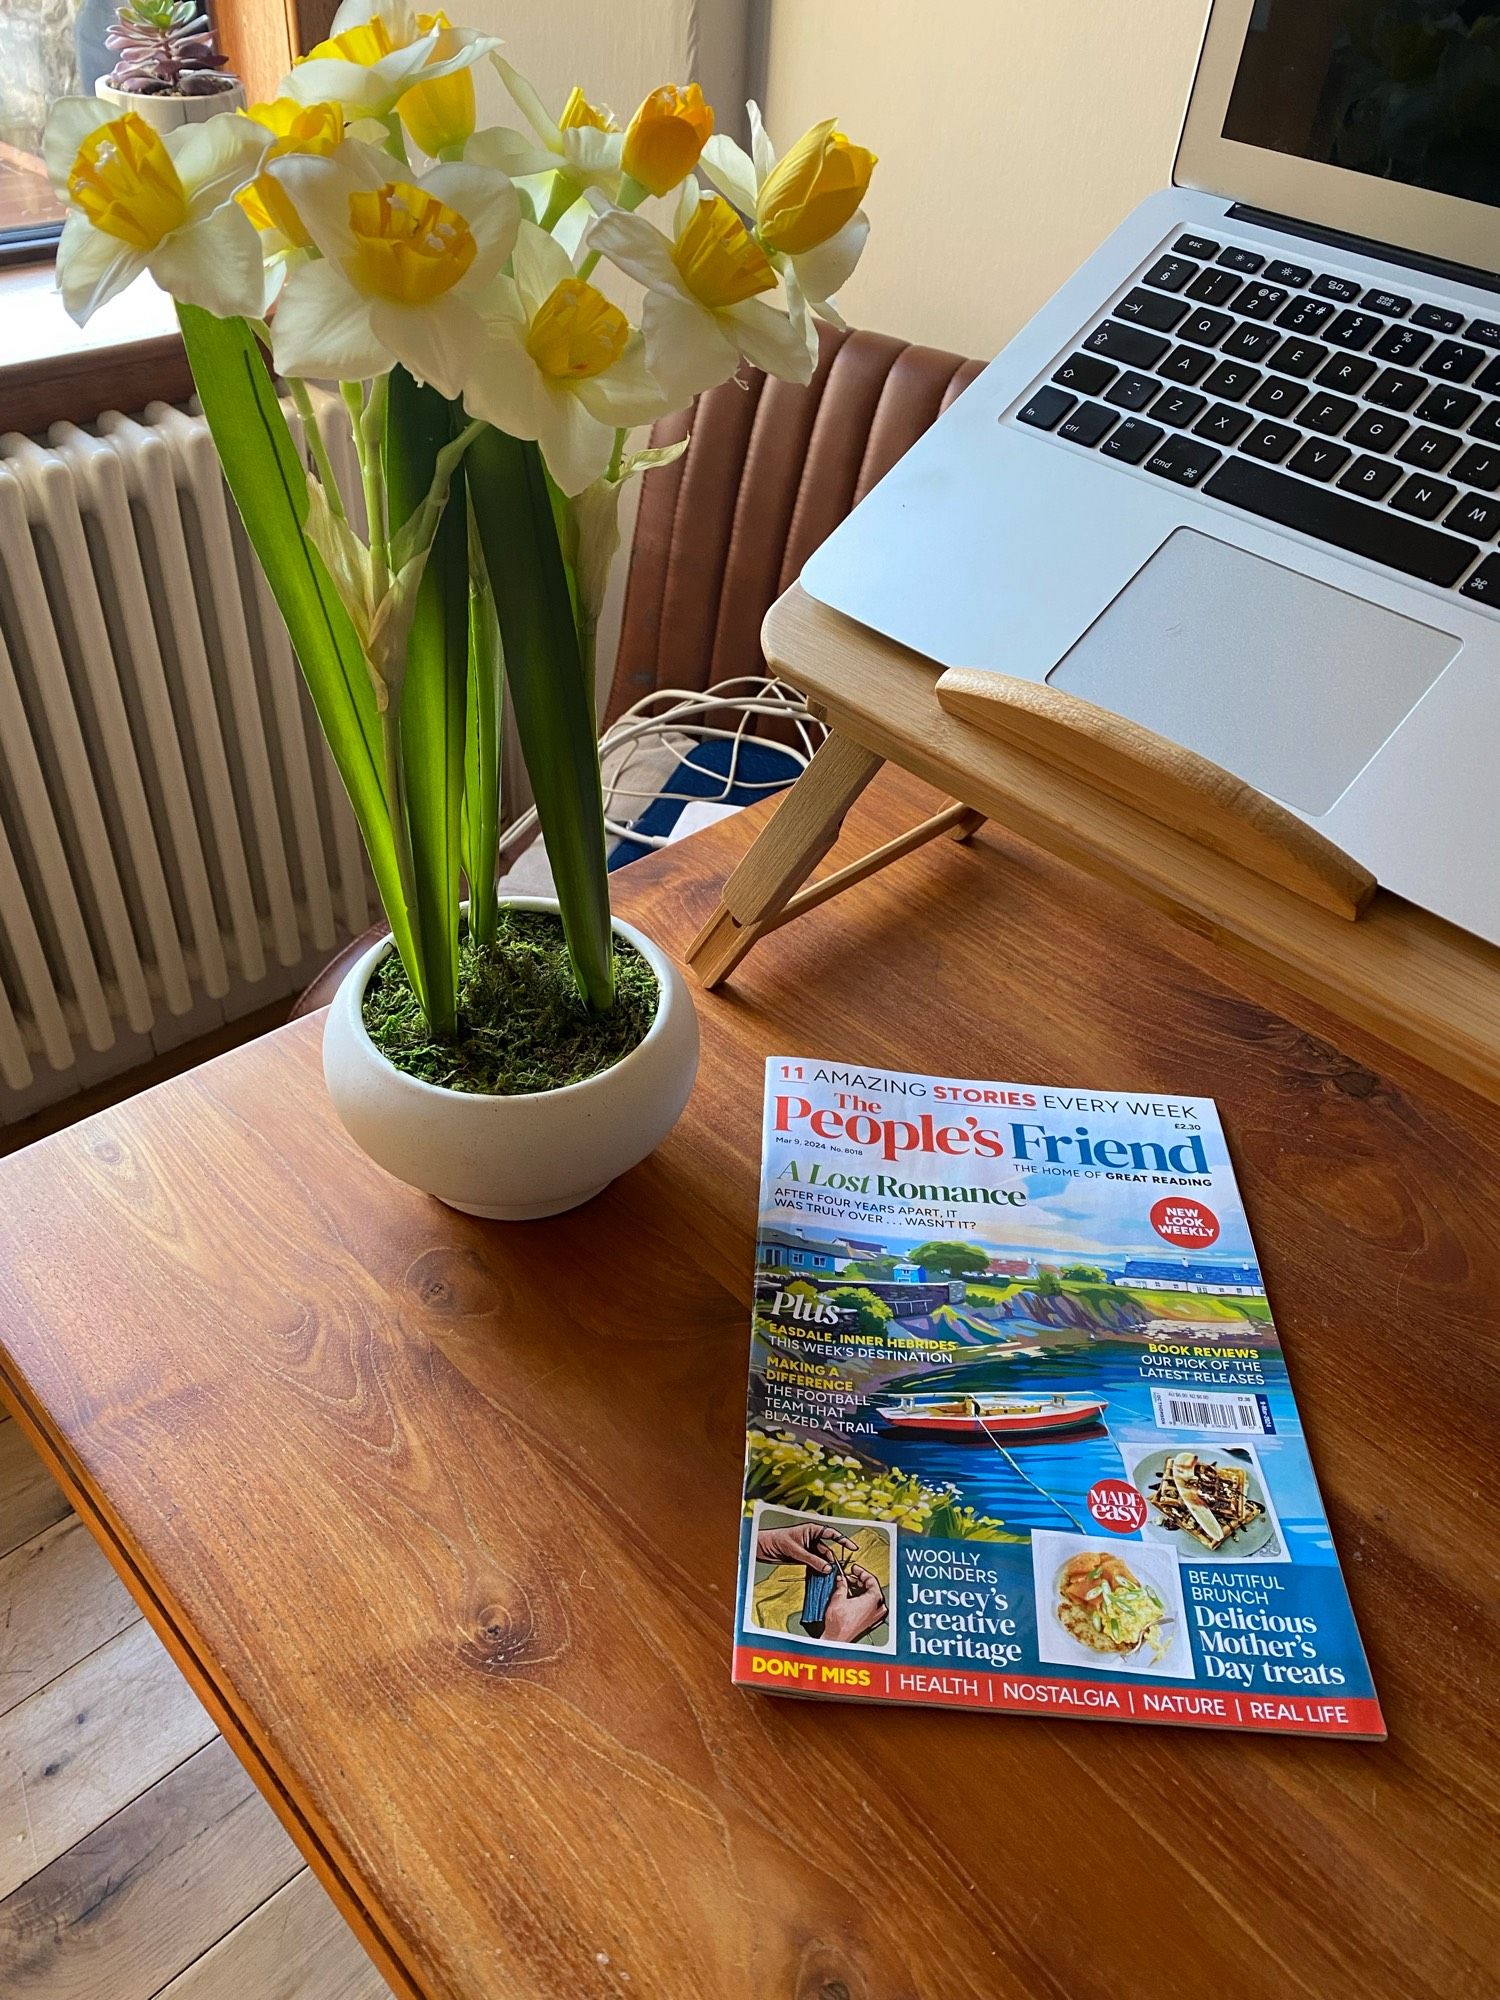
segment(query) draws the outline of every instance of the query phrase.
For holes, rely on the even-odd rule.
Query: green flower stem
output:
[[[372,581],[378,597],[388,581],[388,537],[382,453],[388,385],[385,376],[374,379],[367,395],[361,383],[341,383],[341,393],[349,410],[359,464],[367,519],[367,538],[371,560]]]
[[[626,212],[633,212],[648,196],[649,190],[627,174],[622,180],[620,191],[615,207]],[[600,261],[601,253],[593,250],[586,258],[577,273],[581,279],[587,280]]]
[[[347,519],[341,491],[314,413],[306,383],[301,379],[287,377],[287,386],[300,419],[330,510],[337,520]]]
[[[563,172],[555,172],[550,196],[539,226],[550,233],[557,223],[580,198],[580,189]]]

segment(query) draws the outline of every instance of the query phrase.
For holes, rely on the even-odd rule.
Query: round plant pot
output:
[[[687,983],[669,959],[641,931],[616,918],[613,931],[643,954],[659,984],[658,1012],[643,1041],[619,1062],[585,1081],[542,1092],[503,1096],[449,1090],[399,1071],[374,1045],[363,1024],[363,1001],[370,977],[394,946],[388,937],[374,945],[350,968],[328,1010],[323,1047],[325,1076],[335,1109],[356,1145],[393,1176],[467,1213],[493,1219],[522,1220],[559,1213],[585,1202],[652,1151],[676,1123],[687,1102],[696,1075],[699,1047],[698,1025]],[[559,913],[555,899],[516,897],[504,899],[514,909]]]
[[[246,108],[245,92],[241,81],[230,78],[225,89],[200,96],[181,96],[123,91],[101,78],[94,86],[96,96],[122,111],[135,111],[151,126],[161,132],[174,130],[183,125],[203,122],[220,113],[237,111]]]

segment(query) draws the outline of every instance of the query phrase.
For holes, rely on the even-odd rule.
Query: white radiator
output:
[[[297,990],[339,944],[374,919],[377,907],[353,817],[321,736],[283,625],[250,553],[201,417],[157,403],[139,420],[106,413],[90,431],[59,423],[44,444],[14,433],[0,439],[0,1125]],[[342,448],[337,425],[327,422],[329,449]]]

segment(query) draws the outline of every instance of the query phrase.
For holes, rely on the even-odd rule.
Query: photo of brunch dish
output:
[[[1171,1621],[1167,1606],[1154,1586],[1141,1580],[1117,1552],[1106,1550],[1088,1550],[1071,1556],[1058,1570],[1054,1616],[1073,1639],[1095,1652],[1119,1658],[1129,1657],[1148,1647],[1153,1660],[1163,1660],[1171,1640],[1164,1629]]]
[[[1242,1561],[1256,1555],[1272,1559],[1280,1553],[1274,1518],[1255,1462],[1243,1448],[1228,1447],[1206,1450],[1182,1447],[1149,1455],[1134,1468],[1134,1483],[1151,1508],[1147,1532],[1160,1539],[1171,1539],[1184,1554],[1205,1554]]]

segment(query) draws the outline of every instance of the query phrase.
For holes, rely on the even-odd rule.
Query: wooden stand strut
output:
[[[719,907],[689,947],[686,962],[706,989],[720,985],[760,938],[944,834],[965,840],[984,822],[984,813],[957,802],[815,884],[802,886],[836,841],[845,815],[886,760],[836,732],[830,734],[786,796],[759,838],[726,882]]]

